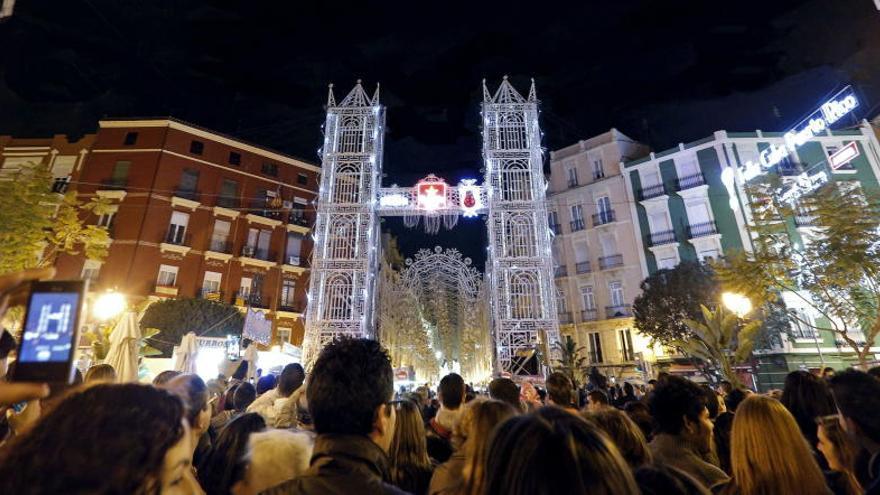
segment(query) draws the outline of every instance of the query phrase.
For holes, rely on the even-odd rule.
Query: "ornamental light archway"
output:
[[[330,86],[321,155],[322,173],[318,200],[304,350],[308,361],[325,345],[336,337],[374,337],[376,325],[376,291],[379,262],[379,216],[400,216],[410,228],[423,221],[426,232],[437,232],[441,225],[452,229],[459,217],[485,214],[489,240],[486,276],[496,371],[519,375],[537,372],[525,365],[542,347],[546,357],[559,339],[551,256],[551,234],[548,223],[538,107],[533,81],[527,98],[516,91],[506,77],[493,95],[483,82],[482,119],[484,178],[482,186],[471,179],[452,186],[432,174],[412,187],[382,187],[380,182],[384,136],[385,107],[380,104],[378,85],[372,98],[365,93],[360,81],[338,105]]]

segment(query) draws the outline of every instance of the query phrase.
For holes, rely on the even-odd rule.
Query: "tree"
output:
[[[576,343],[571,336],[566,335],[564,341],[555,343],[554,347],[559,357],[556,361],[555,370],[565,374],[571,381],[575,387],[579,387],[588,370],[587,361],[587,357],[581,354],[586,351],[585,347],[578,347]]]
[[[201,299],[168,299],[153,303],[146,310],[140,322],[141,330],[145,335],[150,328],[158,329],[160,333],[151,339],[151,344],[166,357],[170,356],[174,346],[178,345],[185,334],[192,331],[201,336],[223,337],[229,334],[241,335],[244,323],[244,317],[237,307],[222,303]]]
[[[854,350],[860,365],[866,365],[871,348],[880,333],[880,235],[876,226],[880,223],[880,212],[877,199],[833,181],[793,203],[789,192],[775,175],[768,174],[767,178],[746,188],[752,211],[754,238],[752,252],[734,252],[719,269],[719,276],[724,284],[758,302],[780,301],[782,293],[787,293],[821,316],[821,324],[793,311],[786,313],[790,320],[815,331],[828,330]],[[790,235],[792,217],[811,221],[815,226],[799,243]],[[860,331],[864,340],[855,334]]]
[[[643,334],[649,336],[656,342],[668,345],[672,341],[685,338],[689,333],[686,319],[694,320],[701,318],[701,306],[716,306],[720,296],[720,290],[711,267],[697,262],[684,261],[672,269],[660,269],[640,283],[641,293],[634,301],[633,310],[636,328]]]
[[[36,267],[52,265],[60,253],[75,254],[83,253],[88,259],[102,259],[106,257],[110,239],[106,228],[85,224],[82,218],[85,213],[104,214],[108,208],[107,202],[99,198],[82,203],[77,200],[74,191],[64,195],[52,192],[53,178],[46,164],[22,164],[19,169],[4,174],[0,181],[0,249],[0,274]]]
[[[725,379],[738,386],[743,386],[735,372],[735,367],[744,363],[751,357],[755,337],[759,332],[763,322],[755,320],[744,323],[735,315],[719,304],[714,311],[701,304],[702,322],[686,318],[685,322],[689,330],[689,335],[685,338],[673,340],[672,344],[688,356],[699,359],[716,371]]]

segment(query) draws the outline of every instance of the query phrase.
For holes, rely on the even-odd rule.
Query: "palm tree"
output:
[[[581,378],[586,375],[587,367],[587,357],[581,354],[586,351],[585,347],[578,347],[576,343],[571,336],[566,335],[563,342],[557,342],[554,346],[559,358],[556,359],[555,370],[564,374],[569,377],[575,387],[579,387],[581,382]]]

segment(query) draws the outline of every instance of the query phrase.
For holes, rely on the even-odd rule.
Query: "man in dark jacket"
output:
[[[393,374],[389,357],[378,342],[365,339],[340,339],[326,346],[314,364],[306,392],[308,406],[317,434],[310,467],[303,475],[264,492],[271,495],[316,494],[396,495],[406,493],[389,484],[389,463],[386,453],[394,433],[396,415],[390,402],[393,396]]]
[[[863,484],[866,495],[880,495],[880,413],[880,381],[868,374],[860,371],[848,370],[833,376],[830,380],[830,385],[840,416],[840,421],[842,425],[854,444],[859,446],[867,452],[869,456],[867,479]]]

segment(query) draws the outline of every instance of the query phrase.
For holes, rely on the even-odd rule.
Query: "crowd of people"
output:
[[[714,387],[663,373],[643,387],[625,383],[621,388],[596,380],[579,390],[568,375],[554,371],[537,387],[530,382],[495,377],[482,392],[474,389],[454,372],[441,378],[435,390],[426,386],[395,391],[391,361],[380,343],[365,339],[340,339],[326,346],[307,373],[300,364],[292,364],[251,384],[240,365],[232,376],[203,381],[198,375],[169,371],[158,374],[151,384],[119,383],[112,366],[95,365],[68,386],[0,382],[0,406],[4,411],[0,440],[0,494],[220,494],[224,495],[353,494],[478,495],[565,494],[688,494],[757,495],[769,494],[880,495],[880,369],[788,373],[783,390],[761,394],[724,382]]]

